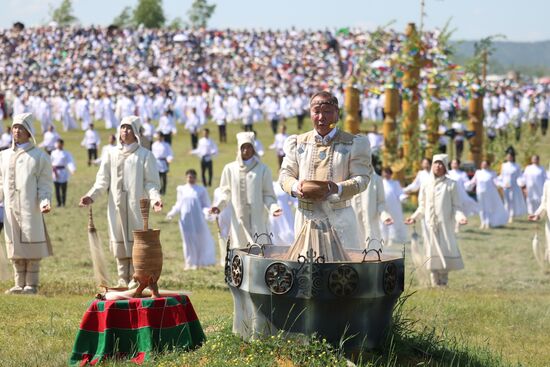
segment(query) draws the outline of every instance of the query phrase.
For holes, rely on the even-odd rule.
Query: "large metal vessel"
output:
[[[311,250],[304,256],[300,256],[296,261],[282,260],[290,247],[286,246],[260,245],[255,243],[242,248],[229,248],[226,259],[225,276],[234,300],[234,313],[233,332],[247,340],[252,338],[275,334],[281,331],[311,335],[315,334],[336,346],[343,345],[345,351],[352,354],[379,346],[390,324],[393,308],[404,287],[404,259],[402,255],[393,256],[374,250],[346,250],[352,261],[346,262],[327,262]]]

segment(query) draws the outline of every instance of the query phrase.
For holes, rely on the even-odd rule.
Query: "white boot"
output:
[[[126,288],[127,287],[132,275],[131,270],[131,258],[116,258],[117,266],[117,271],[119,279],[118,282],[117,286],[122,288]]]
[[[14,279],[15,285],[4,293],[7,294],[21,294],[23,291],[25,285],[26,263],[25,259],[16,259],[12,261],[14,272]]]
[[[37,294],[38,290],[39,279],[40,263],[40,259],[32,259],[26,261],[26,269],[25,286],[23,290],[23,294]]]

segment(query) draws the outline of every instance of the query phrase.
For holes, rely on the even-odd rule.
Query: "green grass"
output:
[[[525,221],[519,221],[503,229],[481,231],[476,218],[459,233],[459,242],[466,266],[465,270],[450,274],[450,286],[446,289],[427,289],[420,287],[407,258],[407,297],[396,313],[393,337],[382,350],[366,354],[362,361],[363,365],[388,366],[509,366],[519,364],[526,366],[548,366],[550,358],[550,276],[539,271],[531,251],[531,239],[536,227]],[[33,297],[0,295],[0,366],[55,366],[66,365],[81,317],[96,292],[88,251],[87,234],[87,211],[77,207],[78,199],[92,186],[97,168],[86,166],[86,152],[79,145],[83,132],[62,133],[68,149],[77,160],[77,172],[70,181],[67,208],[55,209],[45,218],[52,239],[55,256],[43,260],[40,295]],[[176,352],[158,355],[145,365],[174,366],[330,366],[345,365],[345,360],[338,351],[319,339],[307,344],[301,339],[272,338],[247,344],[231,334],[232,312],[232,299],[225,286],[221,266],[184,272],[180,234],[176,221],[164,222],[164,215],[151,214],[152,226],[162,229],[161,239],[165,258],[160,284],[162,288],[183,289],[193,291],[190,297],[209,339],[203,347],[188,353]],[[185,169],[199,169],[199,159],[189,155],[190,139],[181,127],[174,139],[175,160],[171,167],[164,213],[174,204],[176,185],[183,183]],[[215,188],[223,165],[235,159],[235,133],[240,130],[238,125],[230,125],[228,131],[229,143],[220,146],[220,155],[214,160]],[[256,126],[258,134],[266,149],[263,160],[276,172],[276,153],[267,149],[273,138],[267,123]],[[106,211],[106,196],[94,203],[95,223],[106,247],[107,242]],[[548,163],[550,138],[536,140],[535,151],[541,152],[543,165]],[[109,255],[111,278],[115,279],[114,259]],[[8,289],[12,282],[0,282],[0,289]],[[289,132],[295,132],[295,121],[289,121]],[[99,129],[104,143],[109,132]],[[212,136],[217,140],[217,129],[211,124]],[[125,365],[120,362],[111,362],[106,365]]]

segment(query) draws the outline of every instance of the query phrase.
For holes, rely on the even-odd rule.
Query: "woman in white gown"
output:
[[[514,217],[527,216],[527,206],[522,191],[517,182],[518,178],[522,175],[521,167],[515,162],[515,154],[509,151],[506,156],[506,162],[502,164],[501,171],[499,178],[499,185],[503,188],[504,194],[504,206],[508,214],[508,221],[511,223]]]
[[[406,198],[400,185],[399,181],[391,179],[393,171],[388,167],[382,170],[383,184],[386,205],[385,208],[393,220],[393,224],[388,226],[384,225],[381,226],[382,238],[386,247],[385,250],[387,252],[388,246],[397,245],[401,245],[408,241],[408,237],[407,228],[404,223],[404,218],[402,206],[402,200]]]
[[[281,185],[277,182],[273,182],[274,191],[276,196],[279,207],[283,210],[283,214],[277,217],[271,216],[269,218],[271,233],[273,234],[272,241],[273,245],[292,245],[295,239],[294,228],[294,212],[292,207],[297,205],[297,199],[289,195],[281,189]]]
[[[491,170],[488,161],[485,160],[481,162],[481,169],[477,170],[472,178],[466,185],[469,191],[473,190],[475,185],[476,194],[479,206],[479,212],[482,230],[491,227],[500,227],[505,225],[508,220],[508,215],[505,209],[497,188],[495,182],[497,177],[495,172]]]
[[[466,184],[468,183],[469,179],[465,171],[460,170],[460,160],[456,159],[453,159],[450,164],[450,169],[447,174],[449,178],[450,178],[458,183],[457,188],[462,212],[468,217],[479,213],[479,207],[478,203],[467,194],[466,189]]]
[[[196,184],[196,171],[192,169],[186,172],[187,184],[178,186],[177,189],[177,200],[175,204],[167,215],[167,219],[172,219],[175,214],[180,213],[179,224],[183,243],[184,265],[184,269],[195,269],[199,267],[213,265],[216,263],[214,241],[207,225],[204,212],[210,208],[210,200],[207,192],[205,188]]]

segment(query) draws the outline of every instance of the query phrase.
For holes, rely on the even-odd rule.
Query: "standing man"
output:
[[[230,202],[234,208],[231,218],[231,225],[230,234],[232,247],[242,247],[253,240],[252,236],[256,234],[269,233],[269,223],[266,213],[277,217],[281,215],[282,211],[278,205],[273,188],[271,171],[265,164],[261,162],[254,149],[254,134],[250,132],[242,132],[237,134],[238,150],[236,161],[227,164],[223,169],[219,188],[221,192],[220,196],[213,204],[210,213],[219,214]]]
[[[139,116],[127,116],[121,121],[117,149],[110,150],[105,160],[102,159],[94,185],[87,194],[80,199],[80,206],[87,206],[93,203],[101,193],[108,191],[108,210],[107,214],[109,226],[110,248],[116,258],[119,278],[118,285],[122,287],[128,286],[134,272],[132,262],[133,236],[133,230],[143,228],[143,223],[140,211],[139,202],[141,198],[148,197],[155,212],[159,212],[162,208],[162,203],[159,192],[160,183],[158,171],[155,159],[152,153],[140,145],[140,132]]]
[[[431,286],[446,286],[448,282],[448,272],[454,270],[462,270],[464,266],[455,235],[455,215],[460,225],[467,224],[467,219],[461,210],[456,181],[446,177],[448,161],[448,156],[444,154],[438,154],[433,157],[431,176],[420,188],[418,208],[413,215],[405,220],[405,224],[414,224],[418,218],[424,218],[426,229],[425,241],[427,253],[426,267],[430,272]]]
[[[55,148],[51,153],[51,160],[56,198],[58,207],[65,207],[67,187],[69,176],[76,171],[76,167],[72,155],[68,152],[64,150],[64,141],[60,138],[55,144]]]
[[[100,137],[97,131],[94,130],[94,126],[91,122],[84,134],[84,137],[80,145],[86,148],[88,153],[88,166],[91,166],[92,162],[97,159],[97,153],[100,142]]]
[[[357,219],[351,204],[351,198],[366,189],[373,171],[371,164],[371,155],[368,139],[363,136],[355,136],[342,131],[335,127],[339,117],[338,99],[329,92],[323,91],[314,94],[310,100],[310,114],[314,129],[304,134],[290,136],[285,143],[284,151],[285,155],[280,172],[279,181],[284,191],[293,196],[298,197],[299,201],[295,224],[295,234],[298,234],[306,219],[324,218],[328,215],[327,211],[331,212],[332,225],[342,243],[351,248],[359,249],[364,247],[363,243],[358,234]],[[314,201],[305,197],[302,191],[302,186],[305,180],[317,180],[328,181],[329,193],[325,200],[319,201]],[[328,201],[329,208],[323,204]]]
[[[5,238],[8,258],[13,262],[15,285],[5,293],[10,294],[37,294],[39,279],[40,260],[45,257],[53,255],[50,241],[42,215],[51,211],[52,180],[50,159],[46,154],[35,146],[36,141],[32,133],[32,114],[28,113],[13,116],[12,130],[13,136],[12,148],[0,152],[0,201],[4,200],[5,212]]]
[[[165,140],[165,135],[161,133],[155,133],[155,141],[151,147],[151,151],[154,156],[155,157],[160,179],[160,194],[163,195],[166,193],[167,179],[167,174],[169,171],[169,165],[173,159],[173,152],[171,147]]]
[[[213,169],[213,165],[212,158],[218,154],[218,148],[216,144],[209,137],[209,129],[206,127],[203,131],[203,137],[199,139],[197,148],[192,150],[191,153],[199,157],[201,161],[201,174],[202,178],[203,186],[212,186]],[[208,172],[208,181],[206,178],[206,172]]]

